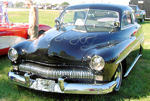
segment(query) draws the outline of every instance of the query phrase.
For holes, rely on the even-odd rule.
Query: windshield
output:
[[[92,9],[81,9],[79,10],[66,10],[62,15],[60,18],[61,20],[61,28],[64,30],[71,30],[69,29],[81,31],[94,32],[104,32],[107,31],[105,32],[115,31],[113,30],[117,27],[115,26],[114,25],[115,22],[119,22],[119,13],[115,11],[109,10]]]

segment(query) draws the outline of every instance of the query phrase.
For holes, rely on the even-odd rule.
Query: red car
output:
[[[10,23],[0,23],[0,55],[2,55],[7,54],[9,47],[28,38],[28,29],[29,25],[28,24],[20,23],[8,24]],[[41,34],[50,29],[51,27],[47,25],[39,24],[39,34]],[[2,8],[0,5],[0,13],[2,12]],[[2,17],[0,14],[0,19],[1,21]]]

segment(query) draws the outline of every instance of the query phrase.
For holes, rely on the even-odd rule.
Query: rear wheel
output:
[[[119,90],[121,86],[122,81],[122,77],[123,73],[122,64],[120,63],[116,71],[114,78],[117,82],[117,84],[115,88],[114,87],[114,91],[119,91]]]
[[[145,18],[144,15],[141,20],[140,18],[140,22],[144,22]]]

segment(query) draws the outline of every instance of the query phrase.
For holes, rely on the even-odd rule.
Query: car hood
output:
[[[108,46],[109,42],[111,39],[109,32],[93,32],[88,33],[83,32],[79,32],[71,30],[72,31],[62,32],[61,34],[54,37],[49,44],[48,51],[48,55],[51,56],[57,56],[71,60],[71,59],[80,60],[86,57],[86,56],[96,54],[95,51],[97,49],[99,49]]]
[[[35,59],[35,60],[40,57],[42,58],[47,57],[58,57],[62,59],[80,61],[86,59],[87,59],[88,56],[99,55],[104,56],[105,59],[104,49],[103,51],[104,48],[113,46],[117,42],[113,40],[112,33],[108,32],[80,32],[71,30],[69,31],[63,32],[65,31],[58,31],[54,28],[45,33],[44,35],[40,37],[36,40],[32,42],[32,41],[25,42],[24,46],[20,44],[21,48],[22,46],[23,51],[27,53],[26,58],[31,60]],[[102,52],[96,51],[98,50],[103,50]],[[45,58],[45,62],[47,59],[48,58]]]

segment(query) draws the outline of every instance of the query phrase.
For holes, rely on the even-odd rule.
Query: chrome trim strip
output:
[[[127,29],[136,25],[133,24],[128,25],[124,26],[120,29],[123,30]]]
[[[89,84],[73,83],[69,83],[63,82],[65,81],[61,78],[58,79],[58,82],[60,83],[55,83],[55,81],[51,80],[37,78],[36,80],[32,80],[30,77],[30,80],[26,81],[24,76],[21,76],[14,72],[9,72],[8,75],[10,80],[15,83],[22,86],[33,89],[47,92],[65,93],[76,94],[106,94],[112,92],[115,87],[117,83],[116,81],[112,81],[108,83],[102,84]],[[30,86],[28,85],[31,84]],[[29,81],[31,82],[28,82]],[[27,84],[28,83],[30,84]]]
[[[125,74],[124,77],[127,77],[133,68],[136,63],[142,55],[140,53],[135,59],[134,61]]]

